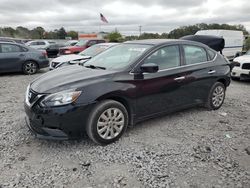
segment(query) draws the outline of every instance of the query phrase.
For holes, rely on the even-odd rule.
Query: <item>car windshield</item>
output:
[[[106,49],[110,47],[106,45],[95,45],[93,46],[88,48],[80,53],[78,54],[84,56],[88,56],[92,57],[100,53]]]
[[[102,53],[101,53],[88,61],[84,66],[89,67],[89,66],[102,67],[105,69],[113,70],[120,69],[124,68],[128,66],[142,54],[143,52],[151,47],[151,45],[133,44],[125,44],[125,43],[113,47],[108,49]]]
[[[74,45],[77,46],[82,46],[86,45],[86,44],[88,40],[80,40]]]

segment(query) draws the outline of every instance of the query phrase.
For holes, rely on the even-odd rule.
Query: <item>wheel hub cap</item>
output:
[[[25,70],[30,74],[35,73],[36,69],[36,65],[33,63],[27,63],[25,67]]]
[[[106,110],[100,115],[100,116],[97,122],[97,131],[100,137],[107,140],[112,139],[116,137],[120,134],[123,129],[125,121],[124,120],[124,115],[122,111],[120,109],[116,108],[110,108]]]
[[[223,87],[219,86],[215,88],[213,93],[212,102],[215,107],[219,107],[222,103],[224,98],[224,93],[225,95]]]

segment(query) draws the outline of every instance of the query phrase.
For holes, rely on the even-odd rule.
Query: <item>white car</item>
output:
[[[78,54],[74,54],[66,55],[61,56],[54,59],[50,62],[50,70],[52,70],[60,67],[65,66],[76,64],[82,64],[94,56],[111,47],[118,44],[119,43],[101,43],[92,46],[83,51]]]
[[[234,66],[232,70],[231,75],[232,79],[250,79],[250,50],[248,51],[247,51],[245,55],[237,57],[233,60],[234,64]]]
[[[56,43],[52,41],[42,40],[32,40],[34,41],[30,41],[25,44],[26,45],[30,47],[34,48],[38,50],[42,50],[40,49],[46,50],[51,44],[55,44]]]

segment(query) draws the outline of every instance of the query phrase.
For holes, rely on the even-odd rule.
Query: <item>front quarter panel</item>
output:
[[[133,75],[131,75],[127,73],[122,73],[118,76],[119,72],[111,78],[106,80],[107,79],[103,79],[103,80],[98,82],[94,82],[81,88],[78,89],[82,91],[81,97],[78,99],[78,103],[84,104],[93,103],[97,102],[97,101],[109,98],[116,97],[124,98],[126,100],[133,100],[136,96],[136,87],[133,83]]]

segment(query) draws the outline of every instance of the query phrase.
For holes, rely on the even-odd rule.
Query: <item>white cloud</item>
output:
[[[33,1],[29,0],[0,0],[0,27],[9,26],[15,27],[22,26],[32,28],[37,26],[41,26],[47,29],[56,29],[63,26],[68,30],[71,29],[88,32],[93,31],[98,31],[100,23],[103,31],[111,31],[116,28],[123,33],[128,34],[138,34],[138,25],[142,25],[142,30],[148,32],[167,32],[179,26],[187,25],[204,22],[207,23],[217,23],[244,24],[250,31],[250,3],[246,0],[230,0],[226,1],[220,0],[149,0],[86,0],[82,1],[76,0],[37,0]],[[109,24],[104,24],[100,22],[99,13],[102,12],[109,22]]]

